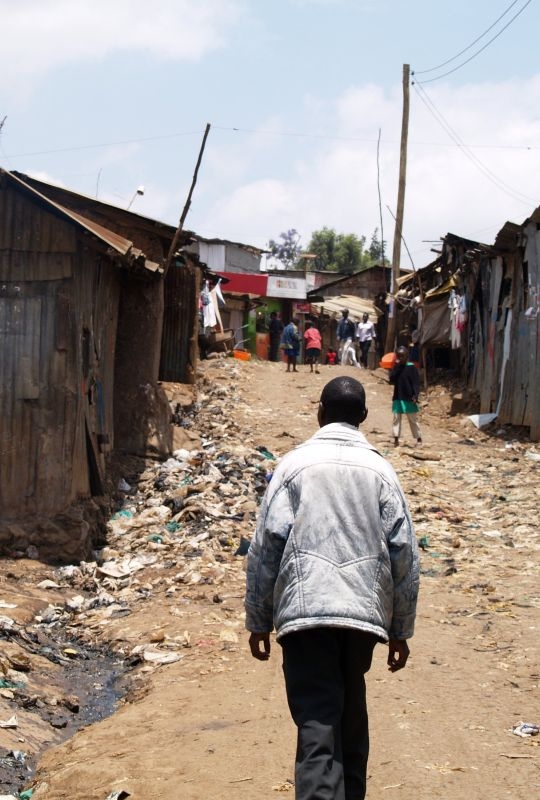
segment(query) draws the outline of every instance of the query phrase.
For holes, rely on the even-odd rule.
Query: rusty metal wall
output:
[[[479,392],[481,413],[498,412],[498,423],[530,427],[531,440],[540,440],[540,393],[537,388],[540,384],[540,236],[534,223],[526,228],[526,250],[516,247],[515,251],[483,260],[479,271],[476,297],[471,310],[472,340],[474,344],[474,356],[470,385]],[[505,340],[508,356],[505,360]]]
[[[189,262],[179,265],[173,264],[169,270],[165,279],[165,303],[159,378],[163,381],[186,383],[193,383],[195,378],[195,369],[198,357],[197,343],[198,325],[198,307],[201,282],[200,268]]]
[[[106,257],[78,242],[72,225],[48,213],[15,192],[0,188],[0,267],[3,273],[0,288],[0,516],[4,519],[15,519],[31,514],[54,514],[68,507],[73,501],[90,493],[88,438],[94,442],[99,466],[104,460],[101,448],[104,434],[112,433],[114,353],[119,289],[118,271]]]

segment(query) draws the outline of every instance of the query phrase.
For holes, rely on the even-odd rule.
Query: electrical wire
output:
[[[35,151],[11,154],[11,158],[20,157],[26,157],[78,151],[123,145],[127,145],[154,141],[163,140],[198,134],[200,134],[200,130],[161,135],[157,136],[140,138],[136,139],[84,145],[61,148],[39,151]]]
[[[434,67],[426,70],[414,71],[413,75],[427,74],[428,73],[439,70],[454,61],[470,49],[493,29],[498,23],[511,9],[515,5],[520,1],[518,0],[514,0],[497,19],[481,34],[468,45],[451,58]]]
[[[515,189],[507,184],[494,173],[473,153],[469,149],[445,118],[420,84],[415,83],[413,85],[419,98],[430,113],[447,134],[472,163],[498,188],[513,198],[513,199],[526,205],[536,204],[537,200],[529,197]]]
[[[434,82],[454,73],[470,62],[486,49],[491,44],[500,36],[525,9],[533,0],[528,0],[507,23],[500,31],[478,50],[467,59],[452,69],[438,76],[422,81],[417,82],[424,84]]]
[[[8,155],[4,152],[5,158],[22,158],[45,155],[50,155],[124,145],[147,143],[187,136],[201,134],[200,130],[160,135],[129,140],[56,148],[48,150],[13,153]],[[213,126],[213,130],[215,130],[299,138],[311,138],[320,140],[367,143],[377,143],[377,138],[352,137],[321,135],[305,133],[269,131],[236,127]],[[540,145],[510,145],[477,143],[466,146],[477,149],[526,150],[531,151],[540,149]],[[412,141],[409,143],[414,146],[449,147],[457,146],[455,144],[443,142],[434,142]],[[388,144],[396,144],[395,140],[381,140]]]

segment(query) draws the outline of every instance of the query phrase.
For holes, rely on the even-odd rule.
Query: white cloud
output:
[[[224,46],[228,29],[239,19],[245,0],[154,0],[150,4],[144,0],[19,0],[0,0],[0,18],[2,22],[2,45],[0,49],[0,87],[5,91],[28,91],[39,83],[47,72],[59,66],[86,60],[97,61],[112,53],[134,51],[151,53],[156,58],[178,60],[198,60],[208,52]]]
[[[490,243],[507,220],[522,222],[540,202],[537,178],[540,168],[540,75],[527,80],[456,87],[442,86],[428,93],[434,104],[486,168],[482,171],[452,141],[412,91],[404,235],[418,267],[433,259],[428,240],[436,240],[449,231]],[[384,234],[391,253],[394,222],[385,205],[396,208],[401,120],[401,86],[387,92],[373,85],[348,89],[329,107],[319,109],[322,116],[338,121],[334,139],[322,140],[305,151],[300,140],[286,178],[270,177],[231,187],[230,171],[222,182],[218,169],[213,178],[221,193],[207,217],[217,235],[261,245],[290,227],[298,228],[306,244],[312,231],[325,225],[369,237],[379,223],[376,148],[378,129],[382,129],[380,161]],[[402,247],[402,265],[409,265],[409,258]],[[309,108],[317,108],[312,97]]]

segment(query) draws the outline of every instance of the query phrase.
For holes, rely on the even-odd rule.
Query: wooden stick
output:
[[[197,180],[198,173],[205,147],[207,138],[210,130],[210,123],[207,123],[195,169],[191,185],[185,205],[180,218],[179,223],[171,244],[164,267],[163,277],[165,277],[174,257],[183,228],[184,222],[187,216],[191,203],[192,196]]]

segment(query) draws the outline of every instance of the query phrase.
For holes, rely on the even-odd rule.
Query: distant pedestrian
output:
[[[408,360],[409,353],[407,348],[402,346],[396,350],[396,362],[389,375],[389,382],[394,385],[392,401],[394,446],[398,447],[401,430],[402,415],[406,414],[411,431],[417,445],[422,445],[422,438],[417,418],[418,412],[418,398],[420,390],[420,377],[416,366]]]
[[[372,341],[376,339],[376,333],[374,324],[369,321],[369,314],[364,312],[362,322],[358,323],[356,333],[360,348],[360,358],[361,364],[366,370],[368,367],[368,355]]]
[[[281,339],[281,346],[287,358],[287,372],[293,371],[294,373],[298,371],[296,366],[299,353],[300,341],[300,335],[298,329],[299,319],[295,318],[284,327]]]
[[[318,365],[319,367],[321,353],[322,343],[320,331],[314,326],[312,322],[307,322],[304,335],[306,363],[310,365],[310,372],[313,373],[319,374]]]
[[[341,313],[342,317],[338,324],[337,331],[337,338],[339,342],[339,360],[341,365],[346,366],[350,360],[355,367],[360,367],[357,360],[356,355],[354,342],[355,338],[355,325],[349,318],[349,313],[348,309],[343,309]]]
[[[270,342],[269,355],[269,360],[275,362],[279,361],[279,348],[284,327],[283,324],[276,311],[272,311],[270,315],[269,326],[268,324]]]
[[[409,654],[408,640],[413,634],[419,577],[417,545],[405,497],[392,467],[357,429],[367,416],[364,387],[352,377],[340,376],[325,384],[318,407],[319,432],[284,456],[273,474],[260,508],[255,536],[248,551],[246,599],[246,627],[250,631],[249,644],[253,657],[264,662],[271,656],[270,632],[274,629],[283,653],[283,667],[288,703],[297,731],[295,793],[298,800],[364,800],[369,743],[365,680],[377,642],[388,642],[387,664],[391,673],[404,668]]]

